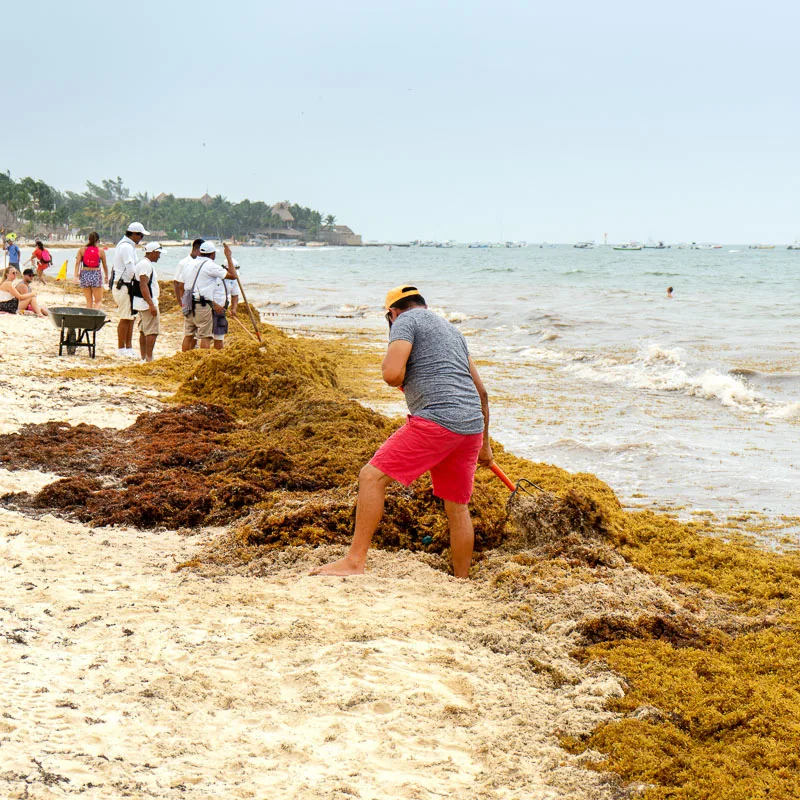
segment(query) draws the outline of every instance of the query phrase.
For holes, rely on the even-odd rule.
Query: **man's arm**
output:
[[[126,245],[122,255],[123,269],[123,273],[117,277],[120,278],[124,278],[124,275],[129,272],[131,281],[135,279],[135,270],[137,263],[135,246],[126,243]]]
[[[237,276],[234,264],[233,263],[231,250],[228,244],[224,243],[223,251],[227,261],[227,273],[225,277],[232,280],[236,280]]]
[[[139,281],[142,297],[147,304],[151,313],[157,314],[158,310],[153,302],[149,286],[149,280],[150,276],[144,273],[139,276]]]
[[[412,343],[407,341],[398,339],[390,343],[382,365],[382,375],[384,380],[389,386],[396,387],[402,387],[405,379],[406,365],[412,349]]]
[[[484,419],[483,443],[478,458],[478,463],[483,466],[489,467],[493,460],[493,456],[490,443],[489,434],[489,409],[488,394],[482,381],[479,375],[475,364],[470,356],[469,361],[470,373],[479,395]]]

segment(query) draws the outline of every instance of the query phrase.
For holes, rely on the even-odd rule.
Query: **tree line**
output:
[[[8,172],[0,174],[0,203],[6,206],[10,216],[16,220],[19,233],[24,236],[47,238],[53,235],[75,231],[83,235],[96,230],[103,239],[113,239],[122,235],[131,220],[141,221],[149,231],[164,231],[170,239],[198,235],[221,238],[242,238],[270,230],[283,229],[287,226],[267,202],[244,200],[238,203],[230,202],[220,195],[209,199],[179,198],[169,195],[154,198],[145,193],[132,194],[120,177],[102,180],[99,185],[87,180],[85,192],[61,192],[43,181],[28,177],[14,180]],[[303,232],[305,238],[313,240],[322,228],[335,224],[335,217],[293,203],[288,207],[294,219],[290,226]]]

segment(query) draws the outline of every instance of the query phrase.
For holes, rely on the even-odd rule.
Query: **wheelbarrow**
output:
[[[96,352],[96,332],[109,321],[105,312],[99,310],[67,306],[49,308],[48,312],[53,325],[60,331],[59,356],[63,354],[65,347],[68,355],[74,355],[79,347],[88,348],[91,358],[95,358]]]

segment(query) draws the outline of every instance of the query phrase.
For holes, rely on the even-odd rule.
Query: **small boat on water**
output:
[[[775,245],[759,244],[749,245],[749,249],[754,250],[770,250],[775,249]]]
[[[579,249],[594,249],[594,242],[584,241],[586,242],[579,242],[573,245],[574,248]]]
[[[787,247],[788,250],[793,250],[800,251],[800,240],[797,240]]]
[[[713,250],[722,249],[722,245],[717,244],[703,243],[699,244],[694,242],[692,242],[690,249],[697,250]]]
[[[665,245],[663,241],[660,240],[656,243],[649,243],[644,245],[642,249],[650,249],[659,250],[670,249],[672,245]]]
[[[483,243],[472,243],[468,245],[468,249],[487,249],[489,248],[489,244]]]
[[[632,242],[630,243],[617,245],[613,245],[611,249],[618,251],[640,251],[643,249],[643,245],[636,243]]]

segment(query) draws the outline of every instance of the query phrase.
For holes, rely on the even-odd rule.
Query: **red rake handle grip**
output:
[[[506,486],[512,492],[516,490],[516,486],[495,462],[492,462],[490,466],[491,471],[495,474],[495,476],[501,480]]]

